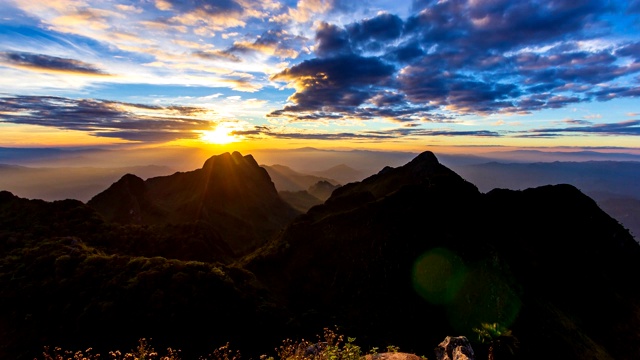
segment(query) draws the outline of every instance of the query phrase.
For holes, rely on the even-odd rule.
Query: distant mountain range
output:
[[[494,162],[451,167],[466,179],[477,185],[481,191],[486,192],[496,188],[520,190],[550,184],[572,184],[597,201],[604,210],[623,223],[625,227],[629,228],[636,239],[640,241],[640,175],[640,162],[632,161],[599,161],[565,162],[553,162],[519,163],[504,163]]]
[[[317,175],[304,174],[296,171],[287,166],[275,164],[277,165],[261,165],[266,170],[278,191],[301,191],[306,190],[313,185],[321,181],[325,181],[335,185],[339,185],[339,182],[331,178]]]
[[[24,198],[42,199],[48,201],[70,199],[76,199],[85,202],[117,180],[123,175],[129,173],[136,174],[143,179],[174,173],[173,169],[163,166],[155,166],[111,167],[104,168],[96,167],[30,167],[0,164],[0,189],[9,191]]]
[[[640,275],[640,246],[626,229],[574,186],[561,184],[518,190],[496,189],[483,193],[467,178],[442,165],[433,153],[423,152],[402,166],[386,167],[370,177],[335,188],[325,202],[300,215],[282,200],[267,171],[248,155],[226,153],[209,158],[201,169],[146,179],[127,174],[86,204],[72,200],[49,202],[19,198],[6,191],[0,194],[0,358],[34,359],[44,345],[104,349],[142,337],[153,337],[158,347],[181,347],[184,358],[193,358],[229,341],[246,356],[255,358],[289,338],[310,338],[324,327],[338,325],[343,333],[356,337],[363,346],[395,345],[406,351],[433,357],[433,348],[448,335],[467,335],[480,355],[487,348],[476,340],[474,328],[493,323],[510,329],[521,343],[513,359],[551,358],[574,359],[640,359],[640,288],[634,285]]]

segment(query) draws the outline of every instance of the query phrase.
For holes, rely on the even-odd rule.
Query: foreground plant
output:
[[[275,349],[278,360],[360,360],[363,354],[360,347],[354,343],[356,338],[346,337],[328,328],[324,328],[323,335],[315,341],[302,340],[297,342],[290,339],[285,339],[281,345]],[[168,348],[164,354],[157,353],[145,338],[139,340],[137,348],[129,352],[123,353],[118,350],[109,352],[107,357],[103,357],[99,354],[93,354],[91,348],[84,351],[73,352],[56,347],[56,348],[45,347],[42,360],[100,360],[104,359],[113,360],[181,360],[180,351]],[[206,356],[201,356],[197,360],[241,360],[241,355],[239,351],[230,349],[229,342]],[[273,356],[262,355],[259,360],[276,360]],[[389,346],[388,352],[397,352],[399,347]],[[378,348],[373,348],[372,353],[375,353]]]
[[[519,344],[518,339],[514,336],[510,330],[498,323],[482,323],[481,327],[472,329],[477,333],[479,341],[484,344],[488,344],[488,360],[495,360],[495,353],[502,353],[507,352],[512,355],[514,354]]]

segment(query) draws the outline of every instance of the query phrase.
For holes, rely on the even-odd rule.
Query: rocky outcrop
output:
[[[474,352],[467,338],[463,336],[455,337],[448,336],[434,349],[436,356],[436,360],[474,360],[475,357]]]

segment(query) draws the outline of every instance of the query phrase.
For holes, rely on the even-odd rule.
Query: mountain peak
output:
[[[244,156],[235,150],[232,154],[227,152],[208,158],[201,169],[143,180],[133,175],[126,175],[104,192],[95,196],[88,204],[95,208],[109,221],[154,225],[195,223],[196,222],[206,223],[226,241],[233,251],[239,254],[249,250],[266,241],[270,236],[281,228],[298,213],[280,198],[266,170],[260,167],[251,155]]]
[[[408,163],[411,164],[439,164],[439,162],[437,158],[433,152],[430,151],[426,151],[421,153]]]
[[[406,186],[424,186],[428,188],[434,187],[451,188],[477,193],[478,191],[476,187],[445,166],[439,163],[435,155],[429,151],[425,151],[417,156],[407,164],[396,168],[386,167],[378,173],[367,178],[361,182],[348,184],[336,190],[328,201],[331,202],[343,197],[350,197],[357,194],[363,195],[369,193],[375,200],[386,196]]]

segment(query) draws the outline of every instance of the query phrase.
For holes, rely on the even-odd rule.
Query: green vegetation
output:
[[[296,341],[289,339],[284,340],[281,346],[275,349],[278,360],[359,360],[363,354],[360,347],[355,344],[355,338],[347,337],[346,342],[344,336],[326,327],[322,337],[318,336],[318,340],[314,342],[306,340]],[[124,353],[118,350],[108,352],[107,357],[95,352],[90,348],[83,351],[70,351],[57,347],[53,348],[45,347],[41,360],[98,360],[102,359],[119,360],[181,360],[181,351],[169,348],[163,353],[156,351],[147,339],[141,338],[136,349]],[[241,360],[241,355],[239,351],[231,349],[230,345],[227,343],[205,356],[200,356],[198,360]],[[258,357],[262,360],[277,360],[272,356],[264,354]],[[395,346],[388,346],[389,352],[398,352],[399,348]],[[372,348],[373,355],[377,348]]]
[[[478,334],[478,340],[482,343],[488,345],[488,359],[493,360],[496,358],[496,354],[506,354],[513,355],[518,347],[519,343],[518,339],[514,336],[510,330],[498,323],[482,323],[480,328],[475,328],[472,330]]]

